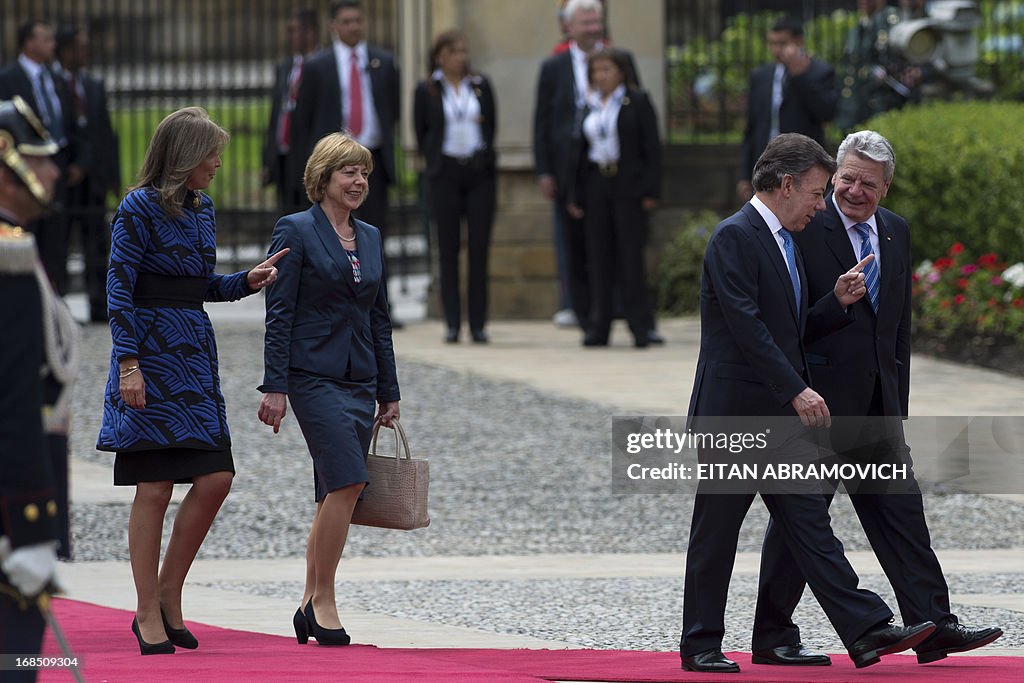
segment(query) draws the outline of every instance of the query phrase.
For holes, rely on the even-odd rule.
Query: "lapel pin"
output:
[[[369,66],[374,69],[379,68],[380,64],[380,60],[378,58],[374,58],[369,62]]]
[[[627,96],[622,98],[621,104],[622,106],[626,106],[630,104],[630,98]]]

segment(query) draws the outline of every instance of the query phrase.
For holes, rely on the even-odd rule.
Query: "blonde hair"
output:
[[[371,152],[348,135],[338,132],[327,135],[317,142],[307,162],[304,172],[304,186],[309,200],[316,204],[324,199],[326,187],[332,174],[343,167],[361,165],[370,173],[373,169],[373,158]]]
[[[150,142],[134,189],[151,186],[157,193],[160,206],[171,216],[176,216],[180,213],[187,189],[186,184],[193,171],[205,160],[216,154],[221,154],[231,136],[210,118],[206,110],[200,107],[186,107],[170,114],[158,125]]]

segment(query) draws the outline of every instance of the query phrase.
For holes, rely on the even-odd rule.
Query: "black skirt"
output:
[[[124,452],[120,451],[116,452],[114,467],[114,486],[133,486],[141,482],[174,481],[174,483],[192,483],[194,477],[211,473],[225,471],[235,473],[230,447],[225,449],[213,451],[188,448],[172,448]]]

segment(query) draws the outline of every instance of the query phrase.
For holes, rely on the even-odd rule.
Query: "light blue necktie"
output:
[[[868,296],[872,307],[876,314],[878,310],[878,299],[880,282],[878,266],[873,258],[863,269]],[[870,237],[870,226],[865,223],[857,223],[854,227],[861,239],[860,256],[861,261],[873,252]]]
[[[59,105],[56,106],[50,96],[51,89],[47,88],[47,82],[48,72],[44,69],[39,72],[39,85],[43,102],[40,103],[45,111],[46,125],[55,142],[59,143],[64,140],[63,123]]]
[[[801,289],[795,254],[793,241],[790,233],[787,229],[783,228],[778,232],[783,240],[784,250],[788,268],[795,296],[796,306],[796,311],[800,312]]]

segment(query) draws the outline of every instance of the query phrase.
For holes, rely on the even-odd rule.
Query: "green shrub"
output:
[[[880,132],[893,144],[897,160],[895,178],[883,205],[908,219],[916,261],[944,253],[950,244],[961,242],[970,256],[995,251],[1009,262],[1024,261],[1024,195],[1020,188],[1020,180],[1024,175],[1024,105],[1013,103],[966,102],[962,103],[934,103],[883,114],[868,121],[864,127]]]
[[[695,313],[699,310],[700,290],[703,257],[710,235],[721,219],[715,212],[706,210],[685,215],[682,227],[666,247],[661,257],[656,284],[658,307],[661,312],[668,315],[679,315]]]

